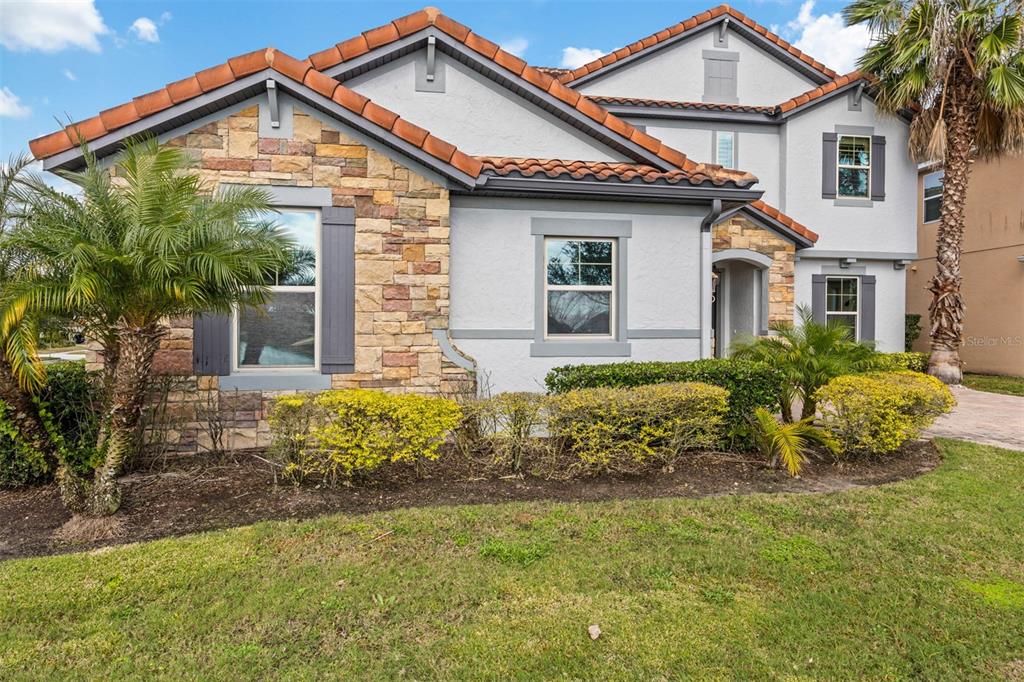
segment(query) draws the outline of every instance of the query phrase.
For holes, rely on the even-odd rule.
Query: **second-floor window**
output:
[[[934,222],[940,220],[941,214],[944,171],[937,172],[929,173],[924,176],[923,222]]]
[[[728,168],[737,168],[737,164],[735,158],[735,133],[731,131],[715,131],[715,162],[718,164]]]
[[[871,138],[867,136],[840,135],[838,139],[837,172],[837,193],[838,197],[861,198],[870,198]]]

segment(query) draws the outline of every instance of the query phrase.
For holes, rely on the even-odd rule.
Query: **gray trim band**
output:
[[[535,337],[534,329],[450,329],[449,336],[453,339],[482,340],[529,340]],[[627,329],[627,339],[700,339],[700,329],[683,329]],[[566,343],[555,341],[546,341],[545,343]]]
[[[700,329],[629,329],[628,336],[629,340],[636,339],[701,339]]]
[[[846,197],[840,198],[838,197],[833,200],[833,206],[837,207],[860,208],[872,208],[874,201],[869,198],[862,198]]]
[[[325,390],[331,388],[331,375],[311,372],[295,373],[271,373],[238,373],[220,378],[219,387],[220,391],[231,390]]]
[[[772,264],[772,259],[764,254],[748,249],[734,248],[720,250],[713,253],[712,258],[713,263],[730,260],[737,260],[749,263],[763,269],[768,269]]]
[[[869,126],[834,125],[834,132],[838,135],[847,135],[869,137],[874,134],[874,127]]]
[[[881,252],[859,251],[823,251],[816,249],[801,253],[800,258],[803,260],[822,259],[845,258],[855,258],[859,260],[915,260],[917,256],[916,252]]]
[[[547,341],[545,342],[533,342],[530,347],[530,357],[627,357],[631,355],[631,346],[628,342],[601,341],[585,342],[566,341],[562,342]]]
[[[476,365],[472,360],[457,350],[450,342],[450,333],[445,330],[433,330],[432,335],[434,339],[438,344],[444,357],[459,367],[471,372],[476,372]]]
[[[740,61],[740,56],[738,52],[706,49],[702,49],[702,58],[708,60],[731,61]]]
[[[556,236],[598,238],[628,238],[632,236],[632,221],[624,220],[582,219],[540,218],[531,218],[531,235]]]

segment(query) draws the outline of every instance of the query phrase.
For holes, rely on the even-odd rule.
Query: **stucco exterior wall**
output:
[[[891,117],[877,118],[873,104],[865,97],[862,101],[862,111],[849,111],[846,96],[839,96],[789,119],[781,150],[785,161],[781,182],[783,189],[777,208],[820,234],[815,250],[891,253],[914,253],[916,246],[916,166],[907,155],[908,127],[903,121]],[[822,199],[822,133],[835,131],[835,125],[873,127],[874,134],[886,137],[886,168],[885,201],[874,201],[869,207],[836,206],[834,199]]]
[[[1024,157],[1008,156],[989,161],[978,161],[973,166],[967,194],[966,223],[961,261],[962,289],[966,307],[964,342],[960,352],[966,371],[1024,376],[1024,264],[1016,260],[1024,254],[1024,194],[1021,190],[1024,174]],[[918,183],[918,253],[921,257],[907,269],[907,312],[922,315],[922,333],[914,346],[915,350],[929,351],[929,305],[933,295],[926,289],[935,271],[935,242],[939,222],[923,223],[923,182]]]
[[[512,390],[541,390],[544,376],[552,367],[567,364],[637,360],[683,360],[699,358],[699,228],[703,212],[698,208],[623,204],[608,202],[573,202],[545,200],[482,199],[454,197],[452,212],[452,303],[450,324],[457,346],[477,361],[480,383],[493,392]],[[628,338],[631,355],[614,357],[531,357],[530,351],[535,327],[536,237],[530,232],[533,218],[554,218],[568,221],[593,219],[630,221],[632,228],[625,264],[619,264],[619,274],[625,270],[627,290],[627,329],[666,338]],[[691,332],[694,338],[667,338],[683,331]],[[465,338],[466,333],[473,336],[485,335],[504,338]]]
[[[601,161],[626,160],[621,154],[609,148],[467,66],[441,53],[437,53],[438,69],[444,70],[445,92],[422,92],[416,90],[416,62],[425,63],[425,49],[345,81],[345,85],[392,111],[400,112],[403,118],[424,128],[470,155],[552,158]]]
[[[716,49],[714,37],[718,29],[714,27],[618,69],[609,71],[607,75],[585,83],[578,88],[581,93],[592,95],[649,98],[678,101],[701,102],[704,92],[703,49],[738,53],[737,80],[737,94],[739,102],[752,105],[769,105],[783,101],[815,87],[815,83],[797,73],[732,30],[728,30],[728,47]]]

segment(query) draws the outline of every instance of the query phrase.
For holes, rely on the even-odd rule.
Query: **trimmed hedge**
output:
[[[729,358],[680,362],[635,362],[561,366],[550,371],[544,380],[550,393],[559,394],[582,388],[622,388],[674,382],[701,382],[728,390],[728,408],[722,442],[728,446],[749,446],[749,424],[746,418],[759,406],[774,412],[779,409],[778,398],[782,391],[783,377],[780,371],[763,363]]]
[[[897,352],[893,353],[876,353],[871,360],[871,371],[892,372],[904,370],[922,373],[926,373],[928,368],[929,354],[921,352]]]
[[[816,396],[822,417],[822,426],[838,443],[842,454],[865,454],[880,455],[894,452],[909,440],[916,437],[940,415],[950,410],[956,404],[949,388],[936,378],[922,373],[907,371],[877,372],[837,377],[817,391]]]
[[[638,471],[652,463],[669,464],[684,451],[714,447],[721,437],[720,428],[727,410],[727,392],[721,388],[700,383],[667,383],[633,388],[593,388],[570,391],[551,398],[548,428],[552,438],[575,457],[580,470],[589,473],[613,472],[626,473]]]

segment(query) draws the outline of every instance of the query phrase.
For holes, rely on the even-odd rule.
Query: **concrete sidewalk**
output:
[[[927,436],[937,436],[965,440],[1005,448],[1024,451],[1024,397],[1012,396],[978,391],[955,385],[952,389],[958,404],[952,412],[939,418],[926,433]]]

